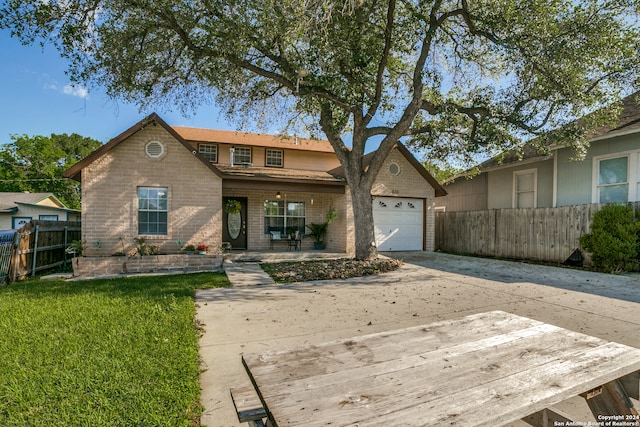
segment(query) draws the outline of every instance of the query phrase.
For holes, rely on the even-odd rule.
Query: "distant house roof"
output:
[[[640,132],[640,92],[636,92],[620,101],[622,109],[617,122],[615,125],[603,126],[588,134],[589,141],[595,141],[635,132]],[[478,167],[481,171],[526,160],[542,160],[549,157],[547,154],[541,153],[533,146],[527,144],[523,148],[520,154],[514,150],[504,153],[500,156],[496,156],[481,163]],[[562,148],[558,141],[549,141],[547,144],[548,149],[551,150]]]
[[[248,145],[272,148],[312,151],[330,153],[334,153],[334,150],[328,141],[285,136],[262,134],[234,131],[229,131],[175,126],[171,126],[181,137],[187,141],[213,143],[222,143],[238,145]]]
[[[62,209],[66,211],[76,211],[68,208],[52,193],[40,193],[18,192],[0,192],[0,213],[10,213],[17,212],[20,204],[45,207],[57,209]]]

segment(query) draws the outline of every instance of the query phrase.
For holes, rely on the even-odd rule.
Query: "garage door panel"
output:
[[[376,243],[380,251],[422,250],[423,246],[424,225],[423,224],[423,203],[421,199],[410,199],[379,197],[374,199],[373,208]]]

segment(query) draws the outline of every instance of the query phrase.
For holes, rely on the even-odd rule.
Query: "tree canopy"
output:
[[[38,41],[55,43],[70,63],[70,75],[75,81],[107,87],[108,94],[144,105],[177,105],[187,111],[205,101],[223,105],[231,118],[254,122],[264,119],[282,125],[293,122],[321,130],[333,146],[345,170],[354,205],[357,258],[373,256],[373,234],[371,209],[365,199],[385,158],[398,140],[403,137],[435,159],[454,155],[467,162],[476,154],[514,148],[523,138],[546,142],[547,136],[579,148],[585,145],[585,132],[612,119],[614,111],[604,110],[570,126],[563,126],[588,111],[607,105],[630,91],[640,75],[638,13],[640,6],[638,0],[538,0],[523,3],[503,0],[466,1],[370,0],[244,0],[231,2],[220,0],[9,0],[0,9],[0,25],[27,43]],[[366,165],[362,157],[373,140],[379,148]]]
[[[80,209],[80,188],[77,182],[63,178],[63,172],[78,161],[102,145],[99,141],[76,134],[69,135],[65,134],[59,135],[53,134],[49,137],[43,136],[11,135],[12,142],[4,145],[0,151],[0,192],[50,192],[60,199],[68,208]]]

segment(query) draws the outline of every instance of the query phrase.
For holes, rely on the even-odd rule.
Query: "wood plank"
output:
[[[542,410],[521,419],[523,421],[535,427],[549,427],[562,425],[566,425],[571,422],[576,422],[569,415],[555,408],[546,408]]]
[[[266,411],[263,406],[258,395],[252,386],[244,386],[246,387],[233,388],[229,390],[240,422],[247,422],[261,420],[267,417]]]
[[[590,394],[588,393],[582,394],[596,419],[600,419],[600,416],[608,416],[615,415],[623,417],[623,420],[633,419],[638,421],[638,413],[635,409],[629,397],[626,393],[620,381],[615,380],[598,387],[597,392]],[[624,416],[632,416],[629,418]]]
[[[640,400],[640,371],[638,371],[621,378],[620,380],[622,385],[626,391],[627,395],[637,400]]]
[[[385,332],[329,342],[318,346],[311,345],[285,351],[256,354],[246,354],[242,356],[244,363],[250,367],[252,373],[257,376],[271,374],[274,382],[304,378],[326,373],[342,371],[346,366],[355,367],[363,364],[384,362],[413,354],[420,354],[430,350],[443,349],[472,341],[478,341],[507,333],[545,325],[541,322],[513,315],[509,313],[495,311],[449,321],[438,322],[428,325],[422,325],[397,331]],[[372,348],[377,352],[374,356]]]
[[[357,424],[361,426],[374,425],[479,425],[496,426],[524,417],[595,386],[640,369],[640,350],[617,344],[502,312],[493,312],[453,321],[345,340],[283,352],[242,356],[249,373],[278,422],[291,425]],[[478,326],[478,322],[492,332],[488,335]]]

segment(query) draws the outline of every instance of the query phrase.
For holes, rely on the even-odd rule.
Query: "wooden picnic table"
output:
[[[319,345],[310,345],[284,351],[242,355],[243,363],[273,426],[485,426],[496,427],[521,419],[532,425],[570,426],[571,417],[551,406],[576,395],[585,397],[596,419],[604,426],[615,418],[637,424],[638,417],[628,393],[637,398],[640,367],[640,350],[505,312],[495,311],[426,325],[339,340]],[[590,420],[573,420],[587,425]]]

